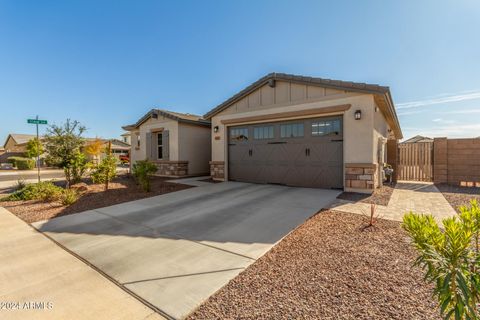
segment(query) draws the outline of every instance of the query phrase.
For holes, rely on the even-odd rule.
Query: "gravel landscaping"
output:
[[[166,182],[167,178],[155,177],[152,179],[151,192],[144,192],[135,182],[131,176],[124,175],[116,178],[109,184],[109,190],[105,192],[103,184],[84,184],[84,189],[79,199],[73,204],[69,206],[65,206],[58,202],[43,202],[34,200],[26,201],[0,201],[0,205],[19,217],[27,223],[31,223],[64,215],[76,213],[112,205],[167,193],[181,190],[192,187],[185,185]]]
[[[373,227],[365,228],[367,220],[364,216],[334,211],[324,211],[310,219],[290,234],[265,255],[232,280],[190,315],[188,319],[370,319],[439,319],[435,301],[432,297],[432,287],[424,283],[422,271],[411,266],[416,254],[406,234],[401,228],[398,222],[381,220]]]
[[[455,210],[459,211],[458,208],[463,205],[468,205],[471,200],[476,199],[480,204],[480,188],[474,187],[467,187],[455,186],[443,184],[438,184],[436,186],[450,204]]]
[[[356,202],[360,202],[385,206],[387,206],[391,196],[395,187],[395,183],[391,185],[383,185],[382,187],[375,189],[374,193],[370,195],[352,192],[344,192],[340,194],[337,198],[339,199],[352,201]]]

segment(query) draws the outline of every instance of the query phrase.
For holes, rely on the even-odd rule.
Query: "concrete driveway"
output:
[[[177,192],[62,217],[44,222],[34,223],[35,227],[90,263],[136,295],[156,307],[161,314],[169,318],[181,319],[186,316],[211,295],[266,252],[277,242],[308,218],[334,201],[340,191],[228,182],[216,184],[206,183],[202,186]]]

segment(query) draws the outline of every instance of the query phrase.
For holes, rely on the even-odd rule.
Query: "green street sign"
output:
[[[27,119],[27,123],[32,124],[47,124],[47,120],[43,120],[31,119]]]

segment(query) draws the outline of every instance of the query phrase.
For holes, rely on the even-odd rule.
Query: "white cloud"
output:
[[[473,100],[480,99],[480,91],[469,91],[450,95],[445,95],[445,94],[435,97],[422,100],[415,101],[402,103],[397,104],[397,109],[407,109],[433,105],[439,104],[456,102],[469,100]]]
[[[440,124],[452,124],[457,122],[455,120],[451,120],[439,118],[435,118],[437,119],[433,119],[432,121]]]
[[[423,110],[411,110],[413,111],[408,111],[400,112],[396,115],[400,116],[404,116],[417,114],[422,113],[425,111]]]
[[[480,107],[473,109],[457,110],[453,111],[449,111],[441,112],[443,114],[480,114]]]

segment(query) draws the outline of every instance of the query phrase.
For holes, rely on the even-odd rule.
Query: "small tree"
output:
[[[90,156],[92,156],[95,160],[101,154],[104,148],[103,145],[104,144],[102,140],[98,138],[97,138],[92,142],[87,144],[84,148],[85,153]]]
[[[116,175],[116,165],[117,161],[115,157],[111,154],[107,154],[95,168],[91,175],[93,183],[105,183],[106,185],[105,189],[109,189],[108,188],[107,182],[111,181]]]
[[[480,210],[476,201],[471,201],[469,207],[461,207],[459,216],[443,219],[444,230],[442,230],[431,215],[422,215],[410,213],[403,217],[403,227],[409,234],[419,254],[414,264],[421,266],[426,272],[425,280],[435,284],[434,294],[438,300],[441,314],[446,319],[454,319],[458,320],[469,319],[478,319],[480,315],[480,218]]]
[[[26,156],[29,158],[33,158],[41,155],[45,152],[44,147],[41,141],[35,137],[27,142],[26,149]]]
[[[66,181],[71,181],[73,185],[74,184],[80,182],[82,178],[85,174],[85,172],[88,166],[88,162],[86,157],[84,153],[83,153],[79,151],[73,155],[73,157],[70,162],[69,168],[66,172],[70,175],[68,180]]]
[[[147,160],[141,160],[143,161],[138,161],[134,164],[133,165],[132,169],[134,177],[135,177],[138,182],[142,187],[144,191],[149,192],[151,188],[150,183],[151,178],[153,174],[157,172],[158,168],[155,164]]]
[[[78,180],[85,170],[86,162],[84,155],[82,156],[80,150],[84,143],[82,135],[86,129],[77,121],[72,121],[68,118],[63,125],[52,125],[47,129],[47,133],[45,137],[45,146],[48,153],[47,162],[57,166],[63,168],[67,182],[69,186],[75,181],[71,179]]]

